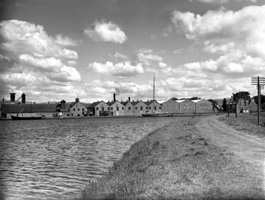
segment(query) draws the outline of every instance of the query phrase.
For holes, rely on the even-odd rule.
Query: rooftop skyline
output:
[[[261,0],[136,0],[18,0],[2,0],[0,4],[1,19],[0,24],[0,94],[1,98],[9,99],[9,93],[13,91],[19,96],[24,92],[27,96],[27,101],[55,101],[62,100],[71,101],[77,97],[85,102],[91,102],[99,100],[110,101],[115,92],[118,100],[125,100],[129,97],[143,100],[152,99],[153,93],[153,77],[156,76],[156,91],[155,95],[157,100],[166,100],[172,97],[182,98],[197,97],[206,99],[230,97],[232,93],[240,91],[249,91],[251,96],[257,95],[256,87],[251,84],[251,77],[260,76],[265,76],[265,28],[265,2]]]

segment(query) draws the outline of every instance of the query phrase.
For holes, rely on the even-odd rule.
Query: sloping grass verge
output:
[[[234,114],[230,114],[230,116],[229,117],[225,116],[219,118],[219,120],[231,126],[238,131],[242,131],[250,135],[254,135],[258,137],[264,138],[265,136],[265,113],[263,112],[260,117],[260,124],[263,126],[258,126],[258,118],[257,113],[250,114],[248,113],[239,113],[237,118]]]
[[[82,200],[111,199],[145,199],[143,200],[163,199],[259,199],[263,198],[262,185],[262,180],[255,178],[255,174],[249,165],[239,160],[232,154],[211,144],[199,135],[195,125],[201,117],[186,117],[184,118],[179,118],[174,122],[157,130],[152,132],[140,141],[134,144],[127,152],[123,154],[122,158],[114,164],[107,174],[97,181],[89,184],[82,194]]]

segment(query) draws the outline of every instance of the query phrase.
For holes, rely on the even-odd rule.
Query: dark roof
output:
[[[21,111],[23,113],[27,113],[27,112],[31,113],[40,112],[55,112],[58,104],[2,104],[2,113],[19,113]]]
[[[155,100],[152,100],[144,102],[147,106],[151,105],[153,102],[153,101],[159,104],[161,103],[159,103]]]
[[[108,105],[111,106],[118,101],[113,102],[115,101],[110,101],[112,102],[107,102]]]
[[[131,102],[133,106],[137,105],[139,102],[143,102],[141,101],[133,101]]]
[[[126,102],[121,102],[122,105],[125,106],[129,103],[133,103],[129,101],[124,101]]]

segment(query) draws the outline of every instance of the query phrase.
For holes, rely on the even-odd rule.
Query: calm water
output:
[[[91,118],[89,119],[75,119],[23,121],[0,121],[0,190],[7,200],[26,200],[35,199],[39,200],[56,199],[74,199],[80,197],[81,191],[87,184],[89,179],[100,177],[105,172],[112,166],[113,162],[120,158],[123,153],[130,148],[131,145],[142,138],[150,132],[178,118]]]

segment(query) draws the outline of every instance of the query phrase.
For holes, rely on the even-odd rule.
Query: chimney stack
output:
[[[63,100],[61,102],[61,109],[65,109],[66,107],[66,102],[67,101]]]
[[[15,100],[15,94],[17,93],[12,93],[14,92],[10,93],[10,102],[13,102],[14,104]]]
[[[26,102],[26,96],[23,92],[22,97],[22,104],[25,104]]]
[[[131,100],[129,96],[128,99],[129,103]]]
[[[116,102],[116,94],[114,92],[113,97],[113,101]]]

